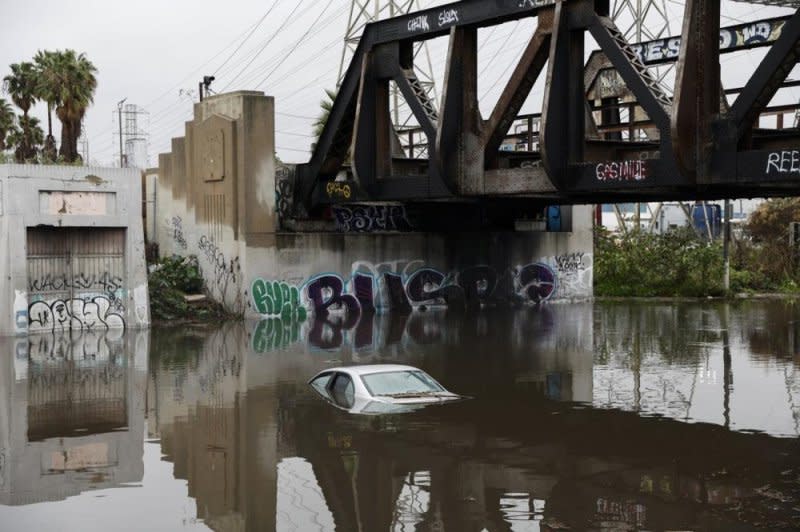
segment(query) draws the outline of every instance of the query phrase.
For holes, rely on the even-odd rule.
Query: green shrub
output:
[[[184,295],[202,293],[204,282],[199,270],[196,257],[178,257],[163,258],[160,262],[151,266],[151,272],[148,279],[151,310],[152,318],[158,320],[172,320],[189,317],[191,313],[195,314],[185,300]]]
[[[687,296],[694,297],[723,295],[723,263],[721,246],[700,240],[691,228],[680,228],[661,235],[635,231],[622,235],[614,235],[603,229],[597,231],[595,241],[595,293],[600,296],[641,297],[658,297]]]

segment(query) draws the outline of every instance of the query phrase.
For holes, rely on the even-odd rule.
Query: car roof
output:
[[[337,371],[348,373],[354,375],[365,375],[379,373],[402,371],[422,371],[415,367],[403,365],[379,364],[372,364],[374,365],[351,366],[332,368],[320,373],[323,373]]]

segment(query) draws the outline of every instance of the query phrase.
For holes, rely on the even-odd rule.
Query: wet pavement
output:
[[[331,317],[327,321],[236,323],[213,328],[156,329],[146,332],[1,340],[0,369],[0,530],[194,530],[485,531],[592,530],[787,530],[800,527],[800,303],[747,301],[734,304],[600,303],[461,313],[432,310],[407,316],[364,316],[356,323]],[[401,415],[365,416],[347,414],[324,402],[305,382],[317,372],[336,364],[399,363],[422,367],[446,387],[473,399]]]

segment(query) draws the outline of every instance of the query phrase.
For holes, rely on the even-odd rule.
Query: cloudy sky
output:
[[[313,123],[326,88],[335,88],[351,0],[235,0],[228,2],[204,0],[139,0],[133,3],[116,0],[0,0],[4,10],[0,23],[0,77],[8,73],[7,64],[31,59],[37,50],[71,48],[86,54],[98,69],[98,86],[94,103],[85,120],[92,163],[112,166],[119,156],[114,111],[123,97],[148,113],[142,117],[149,136],[149,154],[151,165],[159,152],[169,151],[170,138],[183,135],[183,123],[191,117],[192,101],[197,98],[197,84],[203,75],[216,75],[213,90],[260,90],[276,97],[277,152],[284,161],[306,162]],[[480,30],[480,93],[483,113],[488,114],[535,26],[531,20]],[[723,26],[787,13],[786,9],[723,1]],[[723,58],[723,72],[727,86],[741,86],[764,52],[756,51]],[[440,39],[432,43],[428,52],[435,78],[442,79],[447,40]],[[682,1],[666,0],[671,34],[680,34]],[[541,107],[542,83],[537,84],[524,110],[536,112]],[[450,3],[442,0],[418,0],[422,8]],[[46,123],[45,107],[40,104],[35,114]],[[793,92],[782,97],[795,102],[799,101]]]

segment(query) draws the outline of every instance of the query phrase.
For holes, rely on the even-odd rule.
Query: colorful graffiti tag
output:
[[[261,315],[271,317],[279,317],[284,320],[305,321],[307,315],[306,310],[300,303],[300,294],[298,288],[282,282],[266,282],[258,278],[252,285],[252,295],[255,308]]]
[[[318,317],[340,316],[347,320],[357,320],[361,314],[379,311],[409,312],[416,308],[457,306],[464,307],[477,307],[487,304],[504,302],[514,304],[539,304],[552,299],[558,288],[557,275],[551,267],[543,263],[534,263],[501,273],[489,266],[474,266],[446,273],[420,265],[421,261],[413,261],[413,267],[408,266],[401,271],[384,266],[355,264],[350,278],[346,280],[334,273],[321,274],[311,278],[303,286],[293,286],[286,283],[257,279],[252,283],[252,307],[263,317],[303,322],[308,314]]]

